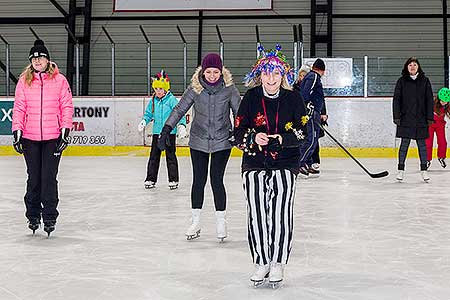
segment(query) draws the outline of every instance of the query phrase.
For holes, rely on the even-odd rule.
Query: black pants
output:
[[[54,155],[58,143],[58,139],[45,141],[32,141],[27,139],[23,139],[24,156],[27,168],[28,179],[27,180],[27,190],[24,198],[26,209],[26,217],[29,219],[41,219],[41,214],[44,221],[56,221],[59,214],[57,208],[59,200],[58,195],[57,176],[61,155]]]
[[[399,150],[399,154],[398,170],[404,170],[405,168],[405,164],[406,158],[411,140],[410,138],[402,138],[401,140],[401,144]],[[426,144],[425,139],[416,139],[420,161],[420,170],[423,171],[427,170],[427,155]]]
[[[178,162],[176,155],[176,138],[175,134],[170,134],[169,137],[170,141],[170,145],[166,147],[166,160],[168,175],[169,182],[179,182]],[[158,139],[159,135],[153,135],[152,140],[151,150],[148,162],[147,169],[147,176],[145,181],[151,181],[156,183],[160,164],[161,150],[157,146]]]
[[[312,161],[313,165],[315,163],[320,164],[320,147],[319,142],[318,140],[317,145],[312,155]]]
[[[226,190],[223,181],[225,170],[231,151],[231,149],[215,152],[210,154],[192,149],[190,149],[191,158],[193,167],[193,181],[191,195],[191,203],[193,209],[201,209],[204,201],[204,189],[206,185],[209,161],[211,155],[210,181],[212,189],[216,211],[224,211],[226,208]]]

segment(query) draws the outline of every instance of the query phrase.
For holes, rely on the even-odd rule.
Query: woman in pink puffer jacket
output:
[[[65,77],[59,73],[57,66],[50,59],[49,53],[42,40],[36,40],[30,51],[29,59],[31,64],[27,66],[17,83],[13,113],[12,128],[14,139],[13,146],[17,152],[24,155],[28,173],[27,190],[25,197],[26,215],[29,223],[28,227],[34,232],[39,228],[42,216],[44,224],[44,231],[49,235],[55,228],[56,220],[59,214],[57,210],[58,200],[57,174],[62,151],[67,147],[69,133],[72,127],[72,121],[73,107],[71,90]]]

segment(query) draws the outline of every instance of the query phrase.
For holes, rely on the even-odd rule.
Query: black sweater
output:
[[[302,124],[302,117],[306,116],[306,111],[304,103],[299,93],[281,88],[278,98],[272,99],[263,96],[263,91],[261,86],[250,89],[247,91],[240,105],[236,118],[234,133],[234,137],[238,147],[244,150],[249,148],[250,143],[249,140],[253,140],[256,133],[263,132],[268,134],[278,134],[282,136],[282,146],[280,151],[272,152],[267,151],[267,147],[263,146],[261,150],[254,144],[251,152],[244,152],[242,163],[242,171],[259,170],[272,170],[287,169],[298,175],[299,161],[299,148],[300,144],[303,140],[298,138],[292,129],[287,129],[286,124],[290,123],[299,135],[303,134],[306,138],[306,126]],[[278,124],[276,124],[276,119],[278,109]],[[264,111],[263,100],[266,108],[266,114]],[[249,155],[249,153],[254,153],[254,155]],[[251,130],[253,133],[248,134]]]

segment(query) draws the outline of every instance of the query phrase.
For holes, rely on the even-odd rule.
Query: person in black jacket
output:
[[[307,107],[313,111],[312,117],[307,124],[309,134],[306,141],[300,148],[300,156],[299,163],[300,167],[299,172],[299,176],[304,179],[309,178],[310,172],[315,173],[311,167],[313,162],[312,157],[318,143],[320,127],[318,125],[321,121],[321,113],[325,102],[323,88],[321,81],[321,77],[325,74],[325,62],[319,58],[314,61],[311,72],[310,72],[305,76],[300,85],[300,92],[304,100]]]
[[[311,165],[308,169],[309,177],[318,177],[320,174],[320,148],[319,141],[317,141],[317,144],[311,157],[312,161]],[[295,90],[301,93],[300,87],[303,80],[305,76],[309,73],[311,69],[308,65],[302,65],[298,72],[297,80],[293,86],[294,90]],[[320,113],[320,119],[321,125],[326,126],[327,124],[328,116],[326,108],[326,104],[324,100],[322,109]],[[318,138],[324,137],[325,133],[320,127],[318,130]]]
[[[306,135],[306,126],[307,119],[305,106],[299,93],[293,91],[290,83],[293,73],[285,58],[280,52],[281,48],[278,44],[276,50],[271,50],[267,52],[260,48],[262,54],[251,71],[246,77],[246,86],[251,87],[246,93],[240,105],[235,121],[234,138],[238,147],[244,151],[242,162],[242,174],[245,196],[247,201],[248,227],[248,240],[253,260],[256,266],[255,272],[250,279],[256,285],[262,284],[265,278],[269,276],[269,282],[275,284],[283,280],[283,269],[288,260],[292,246],[293,224],[293,209],[296,181],[296,177],[299,171],[299,147]]]
[[[405,63],[402,71],[402,75],[397,81],[393,98],[393,121],[397,126],[396,137],[401,138],[401,144],[399,150],[398,173],[397,180],[402,181],[404,178],[405,162],[409,146],[411,139],[415,139],[417,144],[419,153],[421,174],[424,181],[428,182],[430,178],[427,173],[427,163],[426,140],[429,136],[428,127],[433,121],[433,95],[431,83],[423,71],[417,58],[411,56]]]

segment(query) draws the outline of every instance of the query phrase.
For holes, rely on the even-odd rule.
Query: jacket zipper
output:
[[[41,142],[43,139],[43,85],[42,74],[43,73],[39,72],[39,75],[41,83],[41,104],[40,108],[41,112],[40,117],[40,126],[41,138]]]

